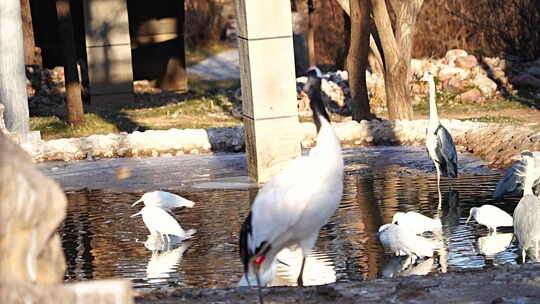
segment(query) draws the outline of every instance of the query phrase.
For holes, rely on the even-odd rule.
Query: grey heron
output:
[[[513,217],[503,210],[493,205],[486,204],[479,207],[474,207],[470,209],[468,219],[467,217],[466,223],[468,223],[472,217],[478,223],[487,227],[490,232],[496,232],[497,227],[502,227],[513,226]]]
[[[171,209],[185,207],[189,208],[193,207],[195,203],[178,195],[169,192],[161,191],[151,191],[143,194],[141,198],[131,205],[132,207],[142,202],[147,206],[152,206],[161,208],[165,210],[170,211]]]
[[[532,256],[538,260],[538,255],[540,236],[540,198],[534,195],[532,188],[539,173],[540,167],[536,165],[536,160],[532,153],[528,151],[524,151],[521,155],[524,163],[524,169],[518,173],[523,177],[523,188],[524,194],[515,209],[513,217],[514,234],[522,251],[522,261],[524,263],[528,252],[532,252]]]
[[[431,239],[416,235],[402,226],[391,223],[380,226],[377,235],[381,243],[386,250],[391,252],[398,256],[401,255],[407,255],[416,258],[429,257],[433,256],[433,251],[439,247],[437,242]]]
[[[452,137],[447,129],[440,123],[437,111],[435,85],[433,75],[429,72],[425,72],[420,80],[427,81],[429,88],[429,120],[426,132],[426,138],[425,142],[428,153],[434,164],[437,172],[437,183],[439,198],[439,207],[441,204],[440,179],[441,175],[450,178],[456,178],[458,174],[457,152]]]
[[[315,68],[310,68],[307,73],[308,79],[303,89],[309,97],[314,120],[317,130],[316,146],[310,150],[308,155],[298,157],[292,161],[260,189],[252,205],[249,213],[241,227],[240,236],[240,256],[244,266],[244,274],[248,277],[256,277],[259,290],[259,298],[262,303],[260,274],[265,274],[275,262],[276,255],[285,247],[298,246],[302,252],[302,264],[297,280],[298,286],[303,286],[303,271],[306,259],[317,239],[320,228],[327,223],[330,216],[335,212],[342,198],[343,186],[343,160],[340,142],[334,131],[322,100],[321,93],[321,72]]]
[[[513,163],[512,167],[506,171],[503,177],[499,180],[493,193],[493,198],[500,198],[508,194],[520,194],[523,190],[523,177],[518,173],[523,171],[525,165],[522,160],[518,160]],[[532,179],[534,180],[533,185],[533,192],[536,196],[540,197],[540,169],[535,172],[539,172],[537,176],[533,176]],[[540,151],[535,151],[531,154],[535,160],[535,166],[540,167]]]
[[[392,219],[392,223],[399,225],[399,226],[412,232],[415,234],[422,234],[423,232],[430,231],[440,230],[442,227],[441,221],[438,219],[433,219],[414,211],[407,212],[398,212],[394,214]]]
[[[137,213],[132,215],[131,217],[142,215],[143,221],[152,235],[159,234],[164,242],[165,240],[163,236],[165,236],[169,245],[170,245],[170,239],[169,235],[174,235],[178,236],[181,240],[187,239],[192,237],[196,230],[192,229],[185,231],[176,220],[173,216],[172,216],[165,210],[161,208],[153,206],[145,206]]]

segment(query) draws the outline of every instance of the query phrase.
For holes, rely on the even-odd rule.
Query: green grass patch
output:
[[[105,120],[97,114],[90,113],[85,115],[85,122],[80,126],[72,126],[55,116],[45,117],[30,117],[30,128],[35,131],[39,130],[43,139],[48,140],[62,138],[80,137],[89,136],[95,134],[99,134],[118,133],[119,131],[115,125]]]

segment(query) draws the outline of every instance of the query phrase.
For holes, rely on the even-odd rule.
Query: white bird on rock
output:
[[[171,216],[168,212],[161,208],[152,206],[145,206],[137,213],[132,215],[131,217],[142,215],[143,221],[152,235],[159,233],[163,241],[165,241],[164,236],[166,237],[168,245],[170,243],[170,239],[169,235],[173,235],[177,236],[182,240],[184,240],[192,237],[192,236],[197,230],[191,229],[185,232],[180,225],[173,216]]]
[[[430,72],[425,72],[421,80],[428,82],[429,88],[429,120],[426,132],[426,138],[425,142],[428,153],[434,164],[437,172],[437,184],[439,195],[439,207],[441,204],[440,181],[441,175],[452,179],[458,177],[457,152],[452,137],[447,129],[439,122],[435,97],[435,84],[433,76]]]
[[[407,212],[398,212],[394,214],[392,219],[392,223],[399,225],[399,226],[412,232],[415,234],[422,234],[422,232],[439,230],[443,227],[440,220],[430,218],[419,213],[414,211],[409,211]]]
[[[533,185],[536,181],[536,177],[540,174],[540,166],[536,164],[536,160],[531,152],[525,150],[521,155],[525,165],[524,170],[519,173],[523,180],[523,186],[524,194],[514,211],[514,218],[513,222],[514,228],[514,234],[519,242],[519,246],[522,251],[522,260],[524,263],[528,254],[538,260],[540,236],[540,199],[533,194]]]
[[[149,206],[158,207],[170,211],[171,209],[185,207],[189,208],[193,207],[195,203],[178,195],[169,192],[161,191],[151,191],[153,192],[148,192],[142,195],[142,197],[134,203],[133,202],[132,207],[136,205],[141,202],[144,202],[145,206]]]
[[[486,226],[490,231],[495,232],[498,227],[505,227],[513,225],[513,217],[503,210],[495,206],[486,204],[479,207],[474,207],[470,209],[469,216],[466,222],[467,223],[473,218],[480,224]]]
[[[302,276],[306,258],[317,240],[320,228],[325,225],[337,208],[342,198],[343,186],[343,160],[340,142],[334,131],[322,100],[321,93],[321,72],[315,68],[311,68],[308,72],[308,78],[304,88],[310,99],[310,104],[317,129],[317,145],[311,149],[308,155],[299,157],[292,161],[288,165],[261,188],[252,205],[249,213],[241,228],[240,235],[240,256],[244,266],[244,273],[251,277],[255,276],[258,281],[249,284],[257,283],[259,287],[259,298],[262,303],[261,282],[261,275],[267,272],[269,268],[273,266],[275,258],[283,248],[297,246],[301,249],[303,257],[299,275],[297,279],[298,286],[303,286]]]

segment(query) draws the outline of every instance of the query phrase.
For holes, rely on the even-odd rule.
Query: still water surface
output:
[[[511,238],[511,228],[489,236],[486,227],[465,223],[470,207],[493,203],[511,214],[518,202],[518,197],[507,198],[503,201],[493,201],[491,195],[499,176],[463,176],[456,180],[450,190],[445,180],[442,184],[443,204],[441,212],[437,213],[438,197],[434,175],[420,176],[398,174],[404,169],[398,166],[383,167],[360,175],[350,163],[345,178],[344,196],[339,209],[328,224],[322,229],[314,251],[306,263],[304,281],[306,285],[403,275],[487,268],[506,263],[516,263],[518,249],[514,244],[505,249]],[[257,189],[233,190],[207,189],[199,191],[177,193],[196,202],[195,208],[175,210],[175,215],[184,229],[194,228],[198,231],[193,239],[170,251],[152,252],[143,245],[149,234],[140,217],[129,218],[143,206],[130,207],[143,193],[116,193],[97,190],[80,191],[68,193],[69,203],[67,217],[60,231],[68,265],[66,281],[121,277],[131,279],[135,289],[147,289],[177,287],[192,287],[201,288],[221,286],[234,286],[238,283],[243,269],[238,256],[238,232]],[[443,246],[438,257],[417,261],[413,266],[410,260],[395,257],[385,252],[374,235],[382,224],[389,223],[395,212],[413,210],[432,217],[440,214],[443,224]],[[280,265],[275,285],[294,285],[301,261],[300,251],[285,251],[279,257],[290,266]]]

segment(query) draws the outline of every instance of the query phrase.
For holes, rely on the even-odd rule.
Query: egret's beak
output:
[[[143,199],[140,199],[138,200],[134,203],[130,206],[133,207],[137,204],[143,201]]]
[[[466,221],[466,223],[467,225],[470,220],[472,216],[472,213],[470,213],[470,214]]]
[[[129,217],[133,217],[132,218],[142,214],[142,211],[139,212],[134,214]]]

